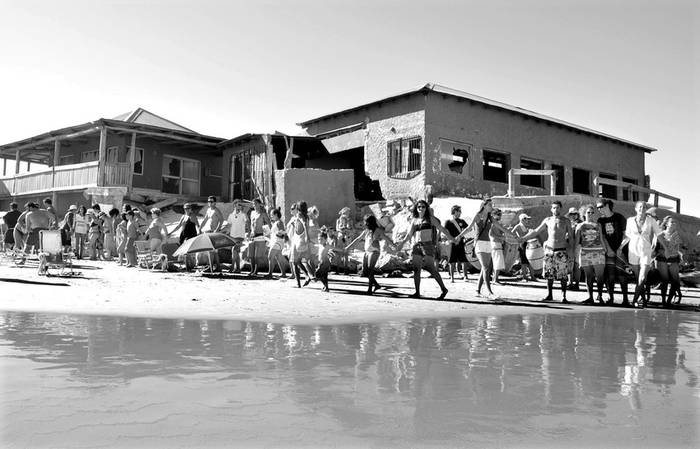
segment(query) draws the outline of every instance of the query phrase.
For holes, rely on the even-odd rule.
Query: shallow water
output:
[[[202,321],[14,313],[0,313],[1,447],[123,447],[127,448],[230,447],[437,447],[698,447],[700,344],[700,315],[690,312],[658,310],[632,310],[563,315],[526,315],[324,326],[303,326],[234,321]]]

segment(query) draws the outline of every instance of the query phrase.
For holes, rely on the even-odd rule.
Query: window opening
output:
[[[198,196],[199,194],[200,162],[195,160],[174,157],[165,155],[163,158],[162,175],[162,191],[168,193]]]
[[[523,186],[535,187],[540,188],[544,188],[544,177],[540,175],[520,175],[520,184]],[[525,158],[521,158],[520,166],[522,169],[535,170],[543,170],[543,162],[541,161],[530,159]]]
[[[590,171],[576,168],[572,168],[573,193],[590,195],[591,191],[590,184]]]
[[[485,150],[483,152],[483,176],[484,180],[506,183],[508,182],[509,158],[508,154]]]
[[[617,198],[617,186],[604,184],[600,184],[600,188],[601,190],[600,194],[605,198],[616,200]],[[615,180],[617,179],[616,175],[612,174],[603,173],[599,173],[599,178],[606,179]]]
[[[422,143],[421,137],[412,137],[414,138],[401,139],[394,141],[388,143],[387,160],[387,172],[389,177],[404,178],[417,175],[421,171]]]

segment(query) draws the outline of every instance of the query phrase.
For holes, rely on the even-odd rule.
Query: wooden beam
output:
[[[213,143],[207,142],[193,138],[182,137],[171,134],[167,134],[154,132],[143,131],[111,126],[108,126],[107,129],[111,130],[132,133],[137,133],[141,135],[164,138],[186,142],[193,143],[210,146],[214,146],[218,143]]]
[[[100,136],[98,152],[98,173],[97,186],[104,186],[105,182],[105,171],[106,157],[107,135],[107,128],[103,126],[100,130]]]
[[[135,162],[136,140],[136,133],[131,134],[130,150],[129,152],[130,156],[129,161],[130,171],[129,171],[128,192],[131,192],[133,188],[133,184],[134,168]],[[142,165],[143,167],[143,160]]]
[[[101,127],[95,126],[88,129],[64,135],[54,136],[49,137],[38,140],[37,141],[19,145],[15,147],[9,146],[8,150],[14,149],[15,150],[21,150],[29,148],[33,148],[37,146],[49,143],[53,143],[57,139],[63,140],[70,139],[76,137],[94,133],[98,131]]]
[[[15,174],[18,174],[20,169],[20,153],[21,149],[19,147],[17,150],[16,148],[15,165]]]
[[[55,177],[56,167],[59,165],[60,157],[61,141],[57,139],[54,144],[52,172],[52,206],[56,207],[58,199],[58,195],[55,189]]]

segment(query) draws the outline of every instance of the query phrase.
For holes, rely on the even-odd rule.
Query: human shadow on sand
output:
[[[70,286],[70,284],[64,283],[59,283],[39,281],[35,281],[23,279],[11,278],[0,278],[0,281],[5,282],[17,283],[33,285],[37,285],[60,286]]]

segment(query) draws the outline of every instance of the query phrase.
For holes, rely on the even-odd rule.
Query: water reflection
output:
[[[126,423],[111,422],[112,446],[178,447],[165,437],[195,416],[217,430],[200,429],[212,448],[245,437],[251,446],[327,446],[323,441],[341,446],[397,447],[402,445],[557,446],[562,437],[588,445],[628,445],[635,441],[662,442],[666,448],[698,443],[696,425],[698,405],[698,340],[700,325],[697,315],[684,311],[644,311],[577,314],[524,315],[329,326],[302,326],[240,321],[205,321],[6,313],[0,316],[0,361],[3,374],[3,440],[19,447],[48,446],[56,436],[91,439],[73,425],[85,417],[80,407],[94,407],[93,412],[127,410],[132,423],[154,419],[165,427],[136,431],[132,442],[123,441]],[[53,412],[73,417],[28,440],[23,432],[41,422],[53,422]],[[40,392],[50,391],[56,409],[42,407],[42,396],[25,390],[26,385],[40,385]],[[300,440],[289,440],[288,430],[305,430]],[[212,417],[230,416],[224,427],[212,424]],[[164,411],[141,414],[135,409],[162,406]],[[96,398],[84,397],[91,387],[103,390]],[[192,408],[193,402],[215,408]],[[191,402],[177,402],[185,395]],[[195,440],[196,430],[187,434]]]

